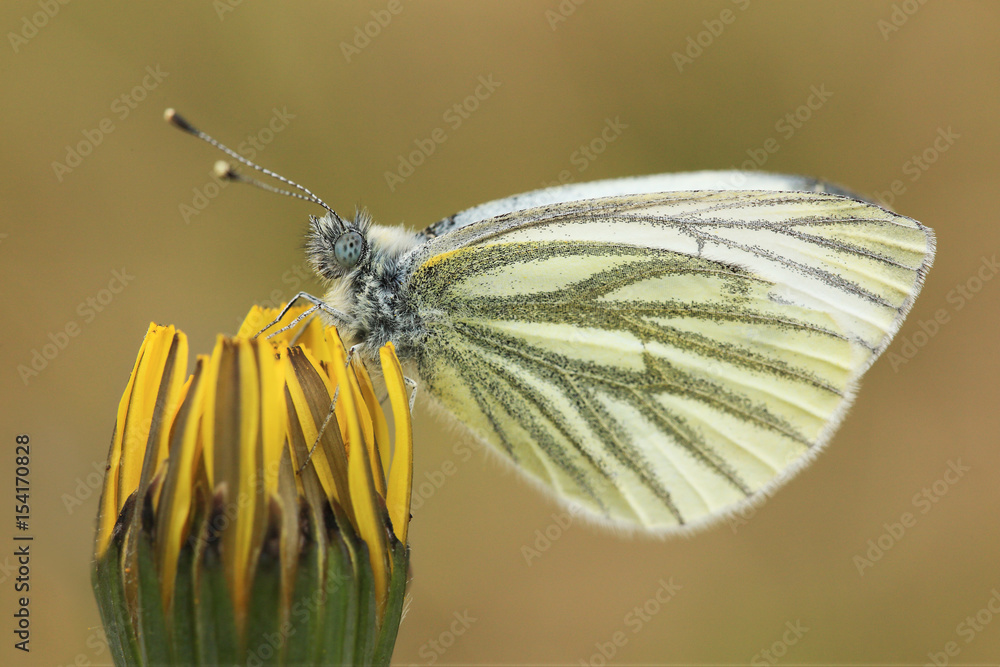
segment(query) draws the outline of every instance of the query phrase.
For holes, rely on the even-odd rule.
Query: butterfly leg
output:
[[[292,329],[296,326],[304,319],[313,315],[318,310],[317,306],[312,306],[295,318],[287,325],[269,334],[266,338],[270,339],[282,332]],[[259,335],[275,324],[278,321],[276,320],[256,334]],[[280,315],[278,319],[280,321]]]
[[[409,398],[409,408],[411,415],[413,411],[419,382],[404,375],[403,378],[405,384],[411,391]]]
[[[288,302],[275,319],[260,330],[254,337],[255,338],[277,324],[294,305],[300,299],[307,301],[313,305],[289,324],[281,329],[270,334],[268,338],[293,327],[299,323],[304,318],[318,310],[326,313],[339,323],[345,323],[349,320],[346,314],[329,306],[320,299],[310,294],[303,292],[299,292]]]
[[[301,337],[307,330],[308,326],[303,326],[294,334],[288,342],[288,347],[292,347],[297,345],[298,341]],[[310,314],[314,309],[311,308],[302,315]],[[315,314],[313,313],[307,321],[307,325],[311,321]]]

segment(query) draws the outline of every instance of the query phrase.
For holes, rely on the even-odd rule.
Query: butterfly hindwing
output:
[[[931,232],[914,221],[850,198],[816,192],[704,191],[636,195],[557,203],[471,223],[425,243],[414,252],[409,292],[428,334],[417,361],[425,389],[477,435],[565,500],[577,502],[604,519],[658,530],[695,523],[743,502],[822,446],[852,400],[858,378],[889,342],[917,293],[934,252]]]

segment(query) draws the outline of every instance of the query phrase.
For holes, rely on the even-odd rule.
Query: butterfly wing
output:
[[[561,185],[528,192],[488,202],[460,212],[432,224],[416,236],[421,240],[437,237],[470,224],[515,211],[583,200],[617,196],[661,193],[675,191],[714,190],[757,190],[826,192],[855,196],[832,184],[803,176],[731,170],[707,170],[705,171],[656,174]]]
[[[562,499],[579,503],[600,518],[659,531],[692,524],[737,506],[809,459],[828,439],[853,399],[859,377],[889,343],[915,298],[934,255],[933,233],[917,222],[855,199],[818,192],[703,191],[651,194],[559,203],[473,222],[423,244],[412,254],[413,270],[408,292],[428,334],[416,362],[424,388],[462,423]]]

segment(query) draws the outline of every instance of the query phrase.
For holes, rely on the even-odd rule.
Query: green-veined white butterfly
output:
[[[246,161],[169,113],[173,123],[223,149],[235,158],[302,191],[301,197],[328,208],[325,217],[311,217],[307,256],[332,287],[322,300],[302,294],[330,317],[363,357],[392,340],[402,361],[411,363],[426,393],[480,439],[563,500],[578,503],[599,520],[661,532],[702,522],[734,509],[804,465],[829,440],[853,399],[860,377],[890,342],[916,297],[935,253],[931,229],[824,183],[802,177],[725,171],[626,178],[548,188],[484,204],[440,221],[418,233],[374,225],[365,213],[346,221],[306,189]]]

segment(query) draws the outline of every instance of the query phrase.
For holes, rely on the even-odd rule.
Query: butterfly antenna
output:
[[[326,209],[346,232],[347,226],[344,220],[329,206],[320,198],[305,187],[293,181],[259,165],[244,157],[207,134],[196,128],[192,125],[172,108],[167,108],[164,113],[164,119],[173,126],[206,142],[241,163],[249,167],[305,193],[305,195],[274,187],[252,178],[241,175],[234,171],[228,163],[221,161],[215,165],[215,172],[221,177],[250,184],[265,190],[301,199],[318,205]]]
[[[272,185],[251,177],[242,174],[236,171],[231,164],[223,160],[219,160],[214,164],[213,171],[218,178],[243,183],[270,192],[299,199],[313,203],[319,203],[314,199],[299,193],[276,187]]]

